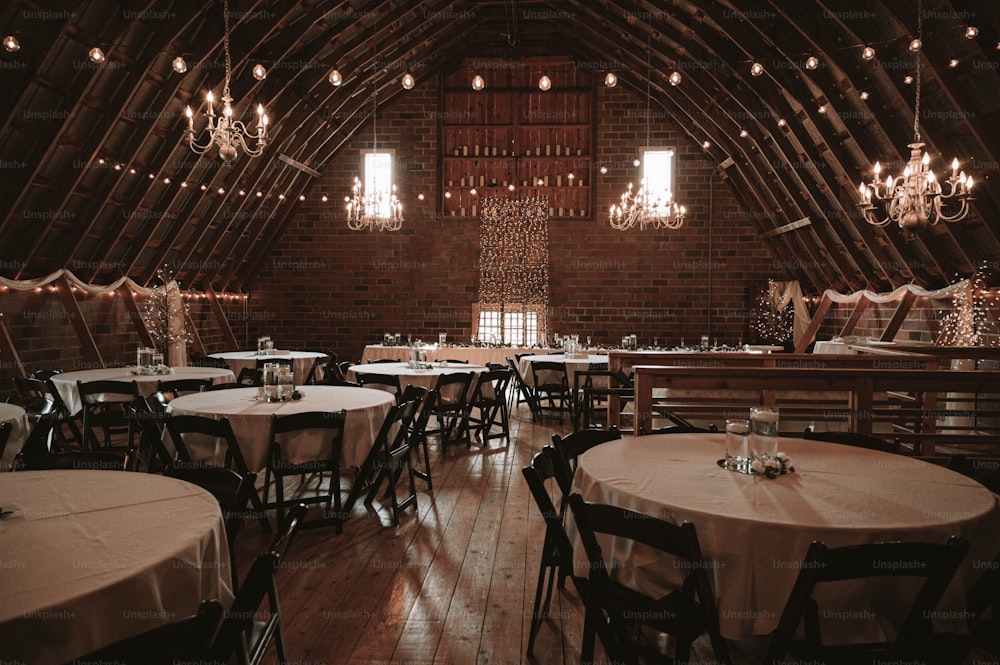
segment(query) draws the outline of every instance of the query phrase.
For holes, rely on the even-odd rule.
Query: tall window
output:
[[[674,160],[675,152],[671,149],[646,149],[643,154],[643,177],[645,181],[647,191],[658,193],[667,192],[673,192]]]
[[[379,195],[380,204],[378,212],[379,217],[391,217],[390,201],[392,193],[391,188],[393,181],[393,153],[389,151],[365,151],[364,156],[364,191],[366,196]]]

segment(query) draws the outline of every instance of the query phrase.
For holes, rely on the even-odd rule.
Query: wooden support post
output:
[[[71,284],[63,274],[55,283],[55,289],[62,302],[69,316],[72,325],[81,344],[84,354],[96,362],[100,368],[104,366],[103,359],[80,308],[72,292]]]
[[[868,308],[871,302],[868,298],[862,296],[859,300],[847,321],[840,332],[840,337],[845,337],[852,334],[855,328],[863,315]]]
[[[822,324],[832,304],[832,300],[825,294],[824,294],[811,321],[799,343],[795,346],[794,353],[804,353],[806,348],[814,337]]]
[[[891,320],[882,334],[880,341],[887,342],[892,341],[897,333],[916,300],[917,296],[914,292],[907,290],[896,309]]]
[[[204,288],[205,294],[222,330],[224,336],[230,343],[233,351],[240,350],[240,346],[235,336],[215,293],[210,284],[206,284]]]
[[[145,322],[138,307],[132,291],[128,284],[124,283],[116,290],[121,297],[128,311],[141,344],[144,347],[154,347],[154,344]]]
[[[27,374],[19,355],[14,345],[5,321],[4,315],[0,311],[0,352],[11,359],[9,362],[12,369],[14,369],[19,377],[24,378]]]
[[[191,335],[191,343],[195,351],[203,355],[207,355],[206,350],[191,316],[189,311],[185,310],[184,314],[187,327]]]
[[[634,386],[635,396],[634,407],[635,411],[634,416],[634,434],[638,435],[641,427],[649,432],[652,428],[652,409],[653,379],[651,375],[636,370],[634,377]]]

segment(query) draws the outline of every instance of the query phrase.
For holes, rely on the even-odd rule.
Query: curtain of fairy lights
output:
[[[540,328],[544,330],[545,314],[548,302],[548,198],[543,196],[514,198],[486,197],[482,202],[480,235],[481,241],[481,253],[480,304],[500,307],[501,334],[505,334],[504,325],[505,313],[526,306],[537,307],[540,311]]]

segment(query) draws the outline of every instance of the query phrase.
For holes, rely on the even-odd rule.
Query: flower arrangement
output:
[[[760,455],[753,458],[750,463],[750,472],[755,475],[761,475],[772,479],[778,476],[794,472],[795,470],[791,463],[790,459],[784,452],[779,452],[775,455]]]

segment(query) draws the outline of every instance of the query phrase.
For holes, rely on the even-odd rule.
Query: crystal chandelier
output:
[[[629,230],[637,226],[643,231],[649,224],[655,229],[677,229],[682,226],[686,213],[686,208],[675,203],[672,192],[665,189],[654,191],[649,188],[650,184],[647,178],[642,178],[638,192],[633,193],[633,183],[629,183],[627,191],[621,195],[620,203],[611,206],[610,215],[610,226],[617,230]],[[647,98],[645,128],[646,132],[646,146],[649,146],[650,131],[649,127],[651,91],[650,87],[651,75],[651,46],[647,48]]]
[[[366,195],[361,178],[355,176],[351,197],[345,197],[348,229],[359,231],[367,230],[390,231],[397,231],[401,229],[403,221],[402,205],[396,195],[396,186],[390,183],[388,190],[378,187],[377,177],[373,179]],[[373,94],[373,153],[377,153],[377,89]]]
[[[919,53],[922,43],[922,2],[918,12],[918,37],[910,43],[910,48],[916,55],[914,130],[914,141],[909,144],[910,158],[901,176],[886,176],[884,181],[880,181],[881,164],[875,162],[873,181],[868,184],[862,182],[859,188],[860,198],[859,207],[866,222],[881,228],[895,221],[903,231],[915,234],[940,221],[953,222],[959,221],[968,215],[973,178],[959,171],[958,159],[953,159],[951,175],[942,184],[929,166],[930,156],[921,150],[925,145],[921,140],[919,129],[921,84],[921,71]],[[876,202],[885,209],[877,213]]]
[[[628,230],[636,226],[643,230],[650,224],[655,229],[677,229],[682,226],[686,213],[686,208],[673,201],[672,193],[667,191],[655,192],[646,189],[646,179],[644,178],[638,191],[633,194],[633,183],[629,183],[627,191],[622,194],[620,203],[612,206],[610,216],[611,227],[617,230]]]
[[[221,116],[216,114],[214,106],[215,99],[210,89],[206,95],[209,137],[205,144],[198,144],[195,139],[192,107],[187,106],[185,113],[188,119],[187,137],[190,148],[197,154],[203,155],[213,147],[217,145],[220,158],[228,164],[238,157],[239,148],[252,158],[261,156],[267,144],[267,132],[268,118],[261,103],[257,107],[258,120],[255,133],[251,133],[243,122],[233,118],[232,99],[230,92],[231,62],[229,39],[229,2],[224,0],[224,35],[225,77],[222,100],[223,104]],[[247,142],[257,142],[254,147]]]

